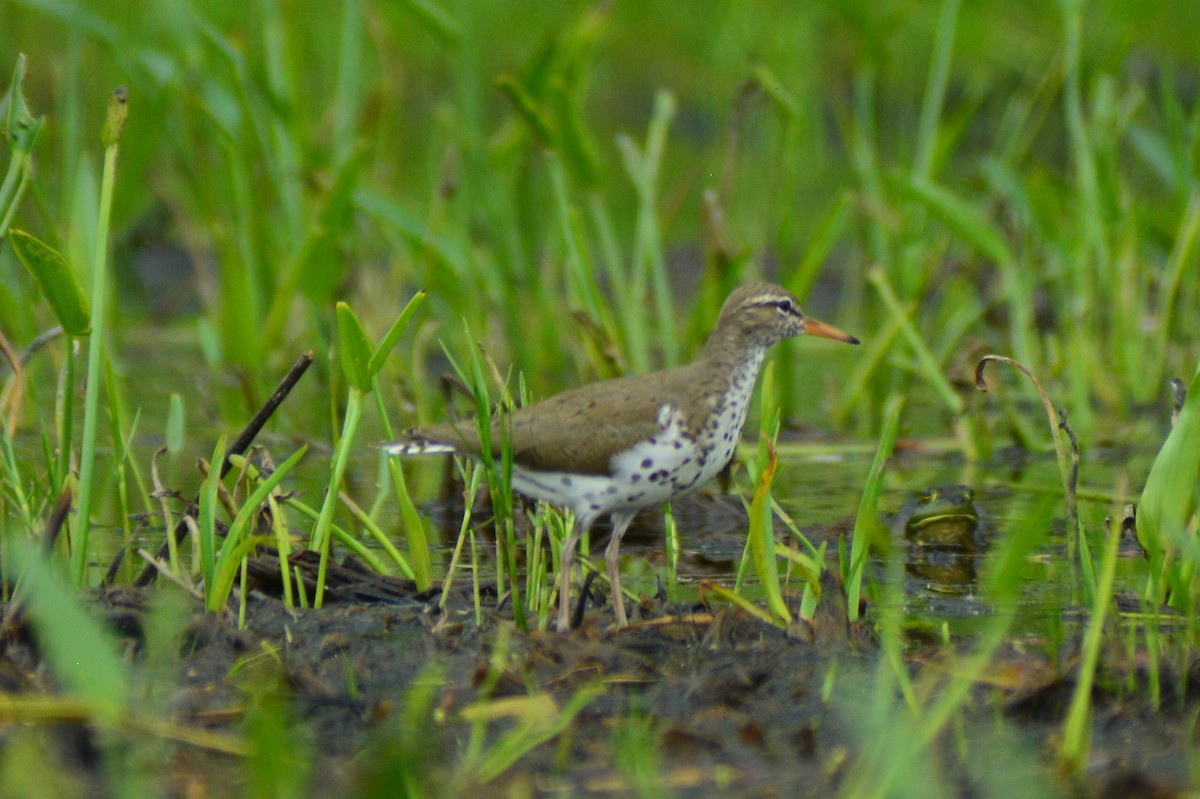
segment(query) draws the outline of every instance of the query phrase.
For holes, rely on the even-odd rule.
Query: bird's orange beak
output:
[[[848,334],[833,326],[811,318],[804,319],[804,332],[808,335],[822,337],[856,345],[860,343],[858,339]]]

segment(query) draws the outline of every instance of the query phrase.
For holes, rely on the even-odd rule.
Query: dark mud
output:
[[[458,587],[441,610],[437,593],[420,594],[404,580],[376,576],[350,563],[332,570],[325,609],[289,611],[280,600],[278,561],[266,554],[254,561],[255,588],[247,595],[245,627],[239,630],[235,611],[209,616],[190,597],[180,618],[168,672],[148,676],[167,697],[157,709],[181,727],[229,734],[232,740],[253,741],[266,706],[276,706],[287,752],[308,795],[397,794],[405,786],[416,795],[459,794],[468,787],[474,796],[632,794],[637,786],[652,786],[655,796],[829,796],[845,789],[878,755],[879,740],[903,740],[911,732],[898,696],[891,716],[872,715],[882,658],[869,626],[848,627],[838,602],[825,602],[816,619],[781,630],[721,605],[674,606],[649,598],[633,611],[631,627],[614,631],[607,608],[589,608],[583,627],[569,634],[515,632],[507,605],[485,586],[483,624],[477,627],[470,585]],[[964,714],[943,733],[918,768],[955,796],[1030,795],[1171,796],[1187,787],[1198,700],[1185,686],[1198,684],[1195,675],[1166,675],[1163,709],[1153,713],[1143,690],[1096,690],[1092,756],[1083,781],[1066,778],[1055,766],[1054,750],[1074,685],[1071,652],[1051,662],[1033,641],[1013,641],[975,689]],[[174,794],[218,795],[247,784],[246,758],[183,742],[169,746],[167,790]],[[137,665],[146,661],[149,610],[169,585],[142,589],[110,589],[95,596],[94,606]],[[34,638],[18,617],[8,629],[1,678],[8,694],[55,692],[54,678],[40,663]],[[910,640],[906,668],[925,697],[933,697],[955,666],[955,645]],[[97,739],[87,726],[63,724],[55,732],[62,763],[85,783],[100,783]],[[1104,684],[1145,683],[1144,662],[1114,663]],[[306,552],[292,560],[311,574],[316,559]],[[927,795],[918,784],[900,785],[900,794]]]

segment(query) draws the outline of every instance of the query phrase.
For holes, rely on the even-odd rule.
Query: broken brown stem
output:
[[[269,419],[286,398],[314,360],[314,352],[310,350],[302,355],[291,368],[265,403],[246,425],[238,436],[229,446],[221,468],[221,477],[225,476],[231,467],[230,456],[244,454]],[[152,565],[147,564],[135,580],[135,586],[144,587],[154,581],[159,571]],[[175,525],[172,533],[176,542],[181,541],[188,532],[187,526],[182,521]],[[169,555],[170,545],[169,540],[164,540],[154,557],[161,561]],[[192,503],[193,508],[198,505],[199,498],[197,494]]]

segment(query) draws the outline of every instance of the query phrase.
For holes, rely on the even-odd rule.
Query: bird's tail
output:
[[[457,451],[456,447],[443,442],[431,440],[414,431],[410,431],[408,438],[383,444],[382,448],[388,455],[409,456],[432,454],[451,454]]]

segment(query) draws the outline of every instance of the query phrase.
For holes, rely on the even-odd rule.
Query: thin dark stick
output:
[[[19,358],[22,366],[26,365],[33,355],[47,344],[63,334],[63,328],[60,326],[56,326],[44,332],[35,338],[20,354]]]
[[[43,534],[43,547],[47,554],[52,551],[69,513],[73,499],[71,487],[63,488],[50,517],[46,521]]]
[[[230,445],[221,469],[221,477],[225,476],[231,467],[230,455],[243,455],[274,412],[288,395],[315,359],[313,350],[309,350],[299,358],[263,406],[249,422],[235,441]]]
[[[1170,420],[1173,428],[1181,411],[1186,401],[1188,390],[1188,385],[1178,378],[1172,378],[1169,382],[1174,398],[1174,402]]]
[[[313,351],[309,350],[299,358],[266,402],[248,423],[228,449],[220,473],[223,478],[231,467],[230,456],[244,454],[274,412],[288,395],[312,363],[314,359]],[[134,582],[137,587],[143,587],[153,582],[158,573],[152,564],[147,564]],[[182,520],[174,526],[173,534],[177,543],[187,535],[188,529]],[[165,539],[156,553],[157,560],[162,560],[169,555],[169,542]],[[193,506],[199,502],[199,494],[193,501]]]
[[[43,548],[45,553],[49,554],[53,548],[71,508],[73,496],[70,487],[65,487],[58,497],[51,515],[46,520],[43,531]],[[8,641],[23,612],[23,590],[19,583],[0,621],[0,641]]]
[[[570,627],[572,630],[577,629],[582,625],[584,619],[586,607],[589,600],[594,600],[591,589],[595,580],[599,575],[599,571],[591,570],[586,577],[581,592],[578,604],[573,610],[570,622]]]
[[[1073,526],[1077,529],[1079,524],[1077,494],[1079,472],[1081,457],[1080,449],[1076,435],[1072,427],[1067,423],[1067,414],[1065,409],[1057,409],[1060,421],[1059,428],[1064,431],[1068,438],[1071,446],[1071,467],[1069,477],[1067,481],[1067,494],[1066,499],[1068,516]]]

